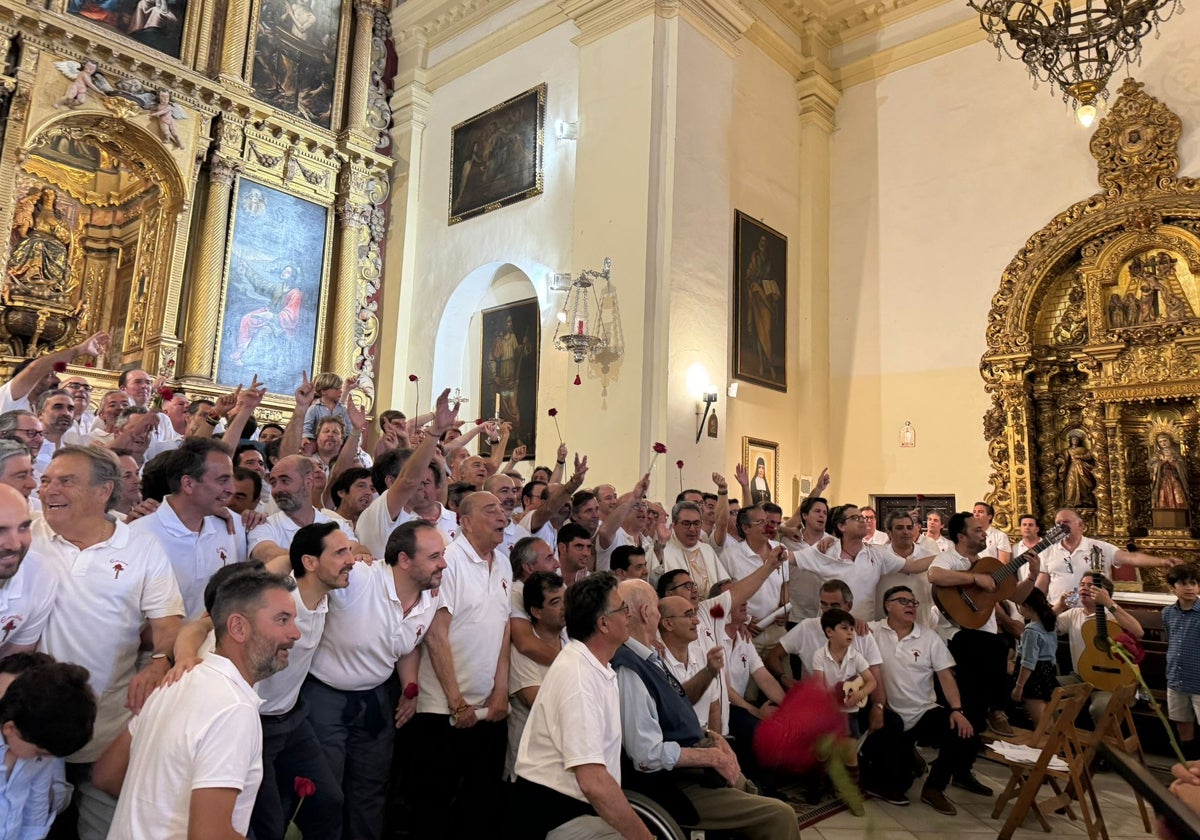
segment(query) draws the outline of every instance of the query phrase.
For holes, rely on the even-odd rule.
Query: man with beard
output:
[[[34,459],[35,477],[39,477],[48,465],[53,453],[64,443],[63,436],[72,426],[74,415],[74,405],[71,397],[65,390],[53,389],[44,392],[37,401],[38,419],[42,422],[43,438],[40,448],[33,451]]]
[[[59,660],[83,665],[90,671],[90,683],[98,698],[98,711],[92,741],[68,759],[68,779],[76,785],[81,839],[105,838],[115,802],[90,783],[90,765],[124,727],[166,675],[184,604],[169,560],[161,544],[150,534],[133,535],[128,526],[112,517],[122,470],[112,453],[96,447],[65,446],[56,452],[40,482],[44,516],[33,524],[31,549],[42,566],[56,575],[59,591],[38,648]],[[138,653],[147,621],[154,651],[148,664],[135,674]],[[87,616],[86,626],[81,627],[79,616]]]
[[[168,460],[167,481],[170,491],[154,513],[131,522],[130,529],[135,538],[143,534],[151,534],[166,549],[174,570],[184,602],[185,619],[190,620],[204,614],[203,591],[213,572],[227,564],[245,561],[246,545],[245,533],[240,516],[229,516],[227,508],[233,492],[233,468],[231,459],[220,441],[201,438],[186,438],[177,450],[157,456]]]
[[[291,541],[298,530],[305,525],[332,521],[328,516],[312,505],[312,491],[315,465],[308,457],[293,454],[281,459],[271,472],[272,499],[279,509],[262,524],[250,531],[248,538],[250,558],[266,563],[277,557],[288,554]],[[346,531],[347,537],[354,541],[354,533]]]
[[[488,836],[503,819],[504,804],[500,786],[506,746],[507,687],[509,667],[510,562],[500,549],[508,519],[498,498],[484,491],[465,496],[460,507],[460,535],[446,550],[446,569],[441,582],[439,607],[428,631],[426,655],[420,661],[420,691],[413,735],[414,754],[421,756],[422,770],[409,786],[416,809],[414,835],[419,838]]]
[[[57,589],[55,576],[39,565],[36,556],[25,560],[31,544],[31,519],[25,498],[10,486],[0,485],[0,657],[19,652],[30,652],[36,648],[53,606]]]
[[[290,580],[262,571],[249,571],[231,576],[217,589],[212,610],[217,649],[176,683],[155,693],[129,727],[132,737],[129,767],[112,828],[112,837],[169,840],[245,836],[263,773],[262,760],[263,733],[259,718],[260,699],[252,686],[287,667],[290,649],[300,637]]]

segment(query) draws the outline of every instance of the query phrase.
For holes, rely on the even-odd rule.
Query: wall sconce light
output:
[[[579,124],[578,121],[564,121],[560,120],[556,122],[556,139],[563,140],[577,141],[578,137]]]
[[[703,395],[703,414],[699,403],[696,407],[696,414],[699,419],[697,424],[696,443],[699,443],[703,433],[704,426],[713,405],[717,400],[718,394],[714,386],[709,386]]]

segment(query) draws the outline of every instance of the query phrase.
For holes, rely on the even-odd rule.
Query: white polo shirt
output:
[[[1083,536],[1074,551],[1068,551],[1062,541],[1049,547],[1042,553],[1041,571],[1050,577],[1047,599],[1053,605],[1063,593],[1070,595],[1078,590],[1083,575],[1096,569],[1111,579],[1119,548],[1112,544]]]
[[[508,557],[498,548],[493,551],[490,566],[475,550],[465,536],[460,536],[446,548],[444,556],[447,567],[443,572],[437,608],[447,609],[450,614],[449,639],[458,686],[465,702],[475,706],[483,706],[493,691],[497,667],[510,610],[511,565]],[[418,713],[449,714],[444,690],[434,671],[430,657],[423,656],[420,665],[420,692],[418,700]]]
[[[715,636],[711,635],[702,624],[698,628],[698,637],[688,645],[686,661],[679,661],[670,650],[664,646],[663,660],[676,679],[683,684],[706,668],[708,651],[720,643]],[[709,710],[712,702],[719,701],[722,714],[722,732],[727,731],[728,700],[727,687],[721,674],[712,679],[704,693],[693,705],[698,721],[702,727],[707,727],[709,720]]]
[[[251,530],[247,536],[248,547],[247,552],[248,557],[259,542],[272,541],[285,552],[289,549],[294,536],[302,527],[283,511],[278,511],[269,516],[265,522]],[[324,510],[314,508],[313,524],[326,523],[334,521]],[[354,531],[339,523],[339,527],[351,541],[357,540]]]
[[[144,621],[183,615],[183,604],[176,578],[163,547],[151,534],[135,535],[123,522],[114,522],[114,533],[108,540],[82,550],[54,533],[44,518],[34,519],[32,548],[47,569],[56,573],[58,588],[55,604],[44,629],[39,649],[62,661],[80,664],[90,671],[89,683],[98,696],[98,711],[92,741],[68,760],[81,763],[94,761],[123,728],[130,717],[125,707],[127,689],[135,672]]]
[[[1082,635],[1082,628],[1086,622],[1095,620],[1095,614],[1088,615],[1082,606],[1070,608],[1058,615],[1056,621],[1056,629],[1059,634],[1065,633],[1068,638],[1071,660],[1073,668],[1077,668],[1077,664],[1084,648],[1084,643]],[[1111,617],[1111,610],[1109,616],[1112,622],[1108,625],[1110,636],[1114,637],[1124,632]]]
[[[810,663],[810,669],[813,674],[821,674],[827,687],[834,688],[839,684],[855,679],[869,668],[865,659],[851,647],[847,649],[840,663],[834,658],[827,643],[815,652]]]
[[[402,509],[397,517],[391,517],[388,508],[387,495],[386,491],[374,499],[360,515],[355,527],[359,542],[368,548],[377,559],[383,559],[387,541],[392,531],[401,524],[416,517],[415,515]]]
[[[867,544],[877,546],[885,546],[889,544],[890,539],[886,533],[878,529],[877,529],[869,536],[863,540]]]
[[[310,610],[305,605],[298,587],[290,592],[297,612],[295,623],[301,634],[289,652],[287,667],[254,685],[256,692],[263,701],[259,711],[260,715],[282,715],[292,710],[298,699],[301,687],[309,672],[313,658],[324,632],[328,610],[328,595],[321,598],[314,609]]]
[[[595,537],[596,571],[611,571],[611,558],[614,551],[621,546],[637,544],[622,527],[618,527],[614,534],[612,541],[607,549],[602,549],[600,545],[599,534]]]
[[[910,574],[902,572],[895,572],[883,576],[877,585],[875,595],[875,603],[876,615],[882,616],[886,614],[883,603],[883,597],[887,590],[895,586],[905,586],[912,590],[914,597],[921,602],[915,619],[924,626],[933,628],[936,624],[936,617],[932,611],[932,589],[927,572]],[[891,547],[885,549],[903,561],[910,559],[922,559],[935,555],[919,545],[914,545],[913,551],[909,558],[900,558]]]
[[[603,764],[619,786],[621,781],[620,755],[621,749],[620,693],[616,674],[610,665],[600,663],[582,641],[572,640],[555,660],[546,675],[533,706],[518,749],[516,764],[516,775],[582,801],[586,801],[572,768],[590,764]]]
[[[183,597],[186,620],[192,620],[204,615],[203,592],[213,573],[228,564],[246,560],[246,536],[240,515],[232,517],[234,533],[230,535],[225,521],[215,516],[205,516],[200,532],[194,532],[185,526],[171,505],[172,496],[167,495],[154,513],[136,520],[129,525],[131,533],[136,536],[144,533],[152,534],[167,551]]]
[[[970,571],[973,562],[959,554],[953,549],[937,556],[930,566],[955,571]],[[961,628],[949,620],[945,615],[938,611],[936,630],[939,636],[948,643]],[[989,614],[987,621],[977,630],[994,633],[999,632],[994,609]]]
[[[761,620],[780,606],[781,593],[789,581],[789,563],[783,563],[773,572],[748,601],[747,605],[751,619]],[[736,579],[742,579],[751,575],[762,567],[764,560],[745,542],[727,542],[722,558],[728,572]],[[781,545],[773,541],[768,541],[772,550]]]
[[[0,386],[0,413],[15,410],[33,411],[28,395],[19,398],[14,398],[12,394],[12,379]]]
[[[58,587],[58,576],[30,550],[21,562],[17,572],[0,588],[0,657],[7,655],[14,647],[37,644],[40,639],[55,603]]]
[[[811,673],[810,668],[814,656],[819,649],[827,644],[828,640],[820,623],[820,616],[801,620],[780,639],[780,644],[786,652],[799,657],[805,669]],[[873,633],[859,635],[856,631],[851,647],[866,660],[869,666],[880,665],[883,661]]]
[[[262,732],[259,716],[260,699],[229,659],[213,652],[175,684],[155,691],[129,726],[132,735],[128,771],[108,836],[125,840],[187,840],[191,793],[195,790],[215,788],[238,789],[232,817],[232,829],[245,835],[262,777]]]
[[[357,691],[373,689],[389,679],[399,659],[414,649],[424,638],[434,616],[435,600],[429,591],[424,591],[406,616],[396,591],[393,567],[381,561],[368,565],[359,562],[352,568],[348,587],[328,593],[329,613],[323,634],[310,668],[312,675],[331,687],[342,691]],[[422,679],[421,686],[424,695],[426,686]]]
[[[529,530],[518,524],[511,521],[510,519],[504,530],[504,538],[500,547],[506,554],[510,554],[516,543],[522,539],[532,536]],[[447,509],[443,509],[443,513],[450,513]],[[457,523],[454,529],[457,533]],[[451,516],[457,516],[451,512]]]
[[[730,687],[744,697],[745,693],[754,673],[764,666],[756,648],[752,642],[747,642],[739,632],[732,639],[727,632],[722,635],[722,641],[725,653],[726,674]]]
[[[1011,552],[1012,549],[1010,540],[1007,534],[994,527],[989,527],[985,534],[986,544],[984,549],[979,554],[980,558],[985,556],[998,559],[1000,551]]]
[[[530,511],[521,518],[520,524],[525,530],[529,531],[547,543],[553,549],[557,552],[557,531],[554,527],[552,520],[548,519],[540,529],[535,533],[532,532],[532,520],[536,511]]]
[[[905,562],[889,551],[865,543],[852,561],[842,560],[840,542],[830,548],[831,555],[822,554],[813,546],[802,546],[795,556],[797,568],[814,572],[823,582],[834,579],[839,579],[846,583],[853,595],[853,606],[850,612],[857,618],[869,621],[876,618],[876,590],[880,581],[884,576],[901,570]]]
[[[883,662],[881,670],[889,706],[902,720],[906,730],[911,729],[925,712],[937,706],[935,688],[936,672],[954,667],[955,661],[939,635],[916,624],[902,640],[884,619],[873,624],[872,628],[881,653]]]
[[[541,686],[549,667],[529,658],[512,646],[510,650],[510,660],[508,680],[509,712],[507,719],[508,739],[504,775],[505,781],[515,781],[515,763],[519,744],[531,708],[519,696],[520,691],[527,688]],[[564,629],[557,638],[560,650],[570,641]]]

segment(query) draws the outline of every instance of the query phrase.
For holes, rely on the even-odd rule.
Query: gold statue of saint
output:
[[[1062,506],[1073,508],[1095,508],[1094,490],[1096,485],[1094,469],[1096,460],[1089,448],[1083,435],[1077,432],[1068,435],[1068,447],[1057,457],[1058,476],[1062,492]]]
[[[1190,506],[1190,497],[1187,484],[1187,469],[1178,444],[1168,432],[1158,432],[1150,456],[1150,468],[1153,480],[1152,487],[1152,507],[1158,509],[1188,510]]]
[[[57,205],[57,192],[51,188],[32,192],[19,201],[14,217],[13,229],[19,240],[13,249],[8,270],[9,281],[5,290],[5,295],[15,292],[39,298],[58,299],[72,291],[69,274],[69,252],[74,243],[74,234],[64,221]]]

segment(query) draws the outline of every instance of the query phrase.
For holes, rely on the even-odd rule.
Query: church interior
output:
[[[1083,128],[1059,86],[1031,83],[1024,67],[989,43],[971,6],[939,0],[562,0],[412,0],[391,6],[383,2],[0,0],[3,106],[0,211],[8,228],[0,321],[4,365],[66,346],[99,329],[114,335],[107,357],[71,370],[110,388],[120,370],[138,363],[200,396],[224,392],[256,375],[269,386],[259,420],[283,419],[302,372],[354,373],[370,410],[426,411],[443,387],[464,399],[461,416],[512,420],[531,464],[548,460],[561,437],[622,487],[633,482],[665,443],[651,479],[663,497],[760,458],[773,497],[791,511],[828,466],[840,500],[894,504],[996,505],[996,525],[1014,534],[1018,514],[1077,507],[1096,536],[1196,556],[1200,497],[1190,494],[1200,440],[1200,184],[1200,61],[1187,46],[1200,23],[1186,13],[1159,24],[1136,60],[1108,79],[1094,123]],[[1153,575],[1126,587],[1162,591]]]

